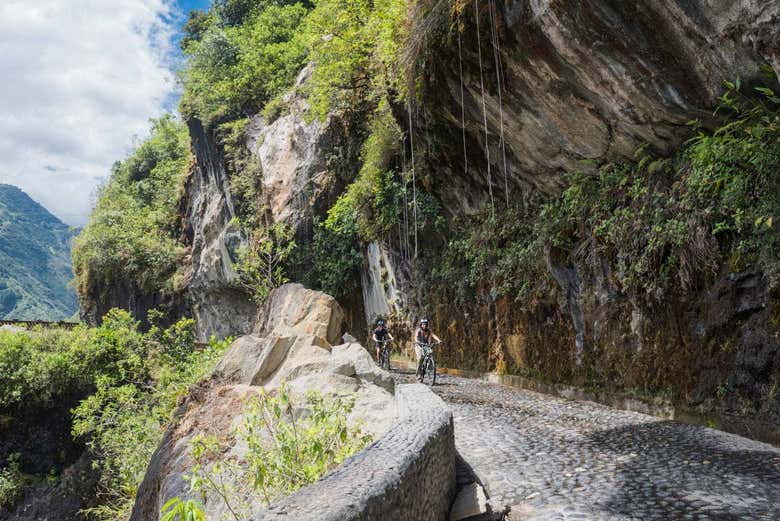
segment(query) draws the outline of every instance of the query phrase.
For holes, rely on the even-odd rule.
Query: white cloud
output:
[[[111,164],[129,154],[135,136],[147,136],[150,118],[159,116],[176,86],[170,66],[175,8],[171,0],[1,0],[0,5],[0,182],[17,185],[69,224],[83,225],[93,203],[95,188],[108,174]]]

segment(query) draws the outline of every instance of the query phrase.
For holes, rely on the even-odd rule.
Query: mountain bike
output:
[[[439,344],[437,343],[424,343],[418,342],[417,344],[421,350],[421,355],[418,367],[417,375],[421,382],[431,386],[435,385],[436,381],[436,365],[433,356],[433,348]]]
[[[390,370],[390,350],[388,345],[390,341],[385,340],[380,342],[380,354],[378,364],[380,367],[388,371]]]

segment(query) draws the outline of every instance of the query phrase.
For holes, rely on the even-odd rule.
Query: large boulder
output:
[[[291,394],[300,396],[311,390],[340,395],[355,394],[356,405],[348,421],[376,437],[384,433],[397,415],[393,382],[388,373],[378,368],[365,348],[354,342],[341,343],[344,326],[344,314],[335,299],[323,293],[306,289],[301,284],[288,284],[273,291],[260,311],[252,333],[236,339],[216,368],[211,378],[194,391],[177,412],[177,423],[168,430],[153,457],[144,480],[139,490],[131,519],[137,521],[157,520],[162,504],[174,497],[186,498],[192,495],[185,477],[191,470],[194,463],[190,455],[191,441],[197,434],[217,436],[225,455],[241,459],[247,449],[234,433],[242,418],[244,401],[264,389],[272,393],[286,382]],[[207,498],[206,507],[207,519],[219,519],[224,507],[223,502]],[[263,508],[259,498],[253,508]]]

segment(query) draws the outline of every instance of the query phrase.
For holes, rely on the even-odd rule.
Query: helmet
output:
[[[381,319],[377,321],[377,326],[379,326],[380,327],[385,325],[385,324],[384,320]]]
[[[427,325],[429,324],[429,320],[426,318],[424,318],[420,320],[420,325]]]

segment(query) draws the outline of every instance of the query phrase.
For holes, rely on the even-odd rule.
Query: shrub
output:
[[[30,483],[30,477],[21,472],[18,454],[12,454],[8,459],[2,468],[0,468],[0,512],[5,509],[11,509],[20,498]]]
[[[4,376],[0,381],[0,406],[5,408],[24,404],[27,408],[55,403],[61,397],[85,392],[101,377],[113,380],[141,378],[143,372],[142,361],[146,353],[146,346],[137,328],[137,324],[126,311],[112,310],[105,318],[104,324],[96,328],[78,326],[72,330],[40,329],[30,332],[0,331],[0,371]]]
[[[132,506],[136,489],[177,403],[189,390],[190,386],[205,376],[230,342],[212,340],[206,349],[193,349],[194,323],[191,319],[183,319],[165,330],[155,324],[146,335],[139,331],[139,324],[127,311],[115,309],[106,314],[100,327],[78,326],[71,330],[39,329],[32,331],[0,331],[0,371],[4,375],[0,382],[0,407],[13,413],[20,408],[52,407],[63,397],[86,396],[73,411],[72,436],[85,441],[93,459],[93,466],[100,475],[97,499],[85,513],[96,519],[112,520],[123,517]],[[0,474],[0,502],[10,501],[26,481],[15,459]],[[153,313],[150,320],[154,325],[161,313]]]
[[[186,25],[183,48],[188,60],[182,75],[185,90],[180,109],[185,117],[198,117],[208,125],[254,113],[289,89],[306,62],[315,64],[305,89],[312,117],[324,118],[328,112],[351,108],[370,98],[377,100],[397,86],[396,60],[406,18],[407,3],[394,0],[320,0],[316,2],[288,0],[253,2],[245,0],[223,0],[214,3],[209,13],[192,16]],[[279,113],[278,101],[267,113],[271,116]]]
[[[267,102],[290,86],[305,62],[306,51],[299,37],[301,24],[309,9],[305,2],[291,1],[267,2],[223,1],[215,3],[211,11],[214,22],[205,27],[198,26],[199,38],[190,38],[184,50],[189,62],[183,72],[184,89],[181,110],[185,117],[198,117],[208,126],[215,122],[257,112]]]
[[[204,502],[210,497],[221,501],[236,521],[243,519],[250,514],[249,509],[252,498],[259,494],[267,506],[273,501],[317,480],[322,475],[365,446],[370,440],[370,436],[363,434],[360,429],[347,427],[347,418],[354,405],[354,398],[326,397],[312,391],[307,394],[303,403],[298,402],[283,385],[274,397],[262,390],[258,396],[244,402],[244,421],[236,433],[246,445],[248,452],[241,458],[225,456],[217,437],[197,435],[192,442],[192,455],[196,464],[189,479],[193,490],[201,495]]]
[[[205,521],[206,519],[201,506],[196,502],[191,500],[183,501],[178,498],[172,498],[162,507],[160,521]]]
[[[250,293],[257,303],[262,303],[271,290],[287,282],[286,267],[296,247],[293,235],[294,231],[291,226],[281,223],[277,223],[265,228],[254,229],[250,233],[248,245],[239,250],[239,261],[235,266],[239,279],[239,284]]]
[[[101,377],[96,381],[97,391],[81,402],[73,412],[74,421],[72,430],[74,437],[85,439],[94,459],[93,466],[100,474],[99,502],[84,512],[97,520],[110,520],[127,517],[132,507],[137,489],[144,475],[148,464],[176,405],[192,386],[208,374],[216,360],[230,343],[230,339],[220,342],[213,339],[205,350],[195,350],[192,344],[192,320],[183,319],[166,330],[153,329],[144,339],[148,346],[148,355],[141,361],[144,371],[132,378],[116,379]]]
[[[433,266],[428,284],[431,290],[442,295],[442,301],[454,300],[457,305],[465,305],[481,297],[508,296],[521,306],[528,304],[533,294],[539,290],[547,279],[544,268],[543,245],[536,234],[534,219],[539,206],[522,204],[494,212],[489,209],[480,215],[460,219],[454,222],[450,234],[451,238],[440,254],[432,259]]]
[[[76,289],[83,299],[95,298],[91,294],[96,286],[131,282],[143,290],[153,292],[173,290],[173,277],[179,266],[185,248],[179,243],[178,210],[191,158],[188,133],[184,125],[168,115],[154,122],[151,135],[127,160],[116,164],[106,185],[100,189],[97,203],[88,223],[74,242],[73,257]]]

